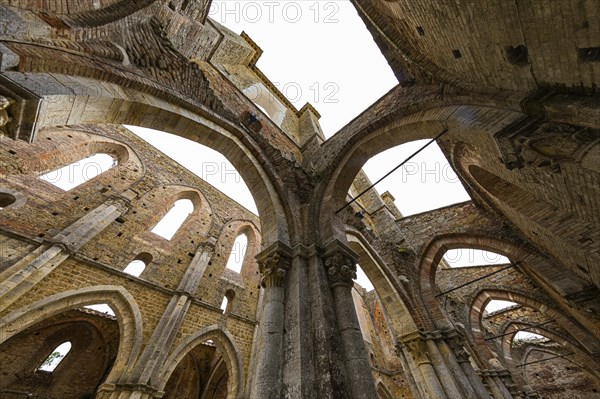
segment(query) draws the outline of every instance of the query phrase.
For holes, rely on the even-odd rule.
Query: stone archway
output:
[[[598,353],[600,346],[600,342],[593,336],[584,329],[562,313],[560,310],[553,307],[539,299],[508,289],[483,289],[473,298],[470,308],[468,332],[472,332],[474,343],[481,352],[492,356],[491,350],[487,344],[480,326],[485,307],[492,299],[509,301],[529,307],[546,315],[553,320],[573,337],[573,339],[577,342],[590,353]]]
[[[325,184],[319,187],[317,195],[316,211],[319,215],[318,230],[323,241],[335,238],[344,241],[334,217],[337,210],[344,205],[347,193],[357,173],[368,160],[379,153],[396,146],[412,141],[432,138],[447,130],[446,136],[441,139],[443,141],[457,132],[475,134],[493,133],[522,116],[520,113],[500,108],[494,108],[483,105],[460,105],[460,98],[450,98],[442,100],[431,93],[423,93],[424,99],[419,104],[394,104],[395,119],[381,116],[383,120],[357,121],[358,126],[349,126],[341,131],[332,139],[324,143],[323,150],[327,154],[326,177]],[[458,104],[448,104],[454,102]]]
[[[259,150],[250,147],[231,131],[239,129],[232,124],[224,121],[216,123],[198,114],[192,113],[185,109],[162,100],[134,92],[119,98],[110,96],[98,81],[91,80],[87,83],[92,87],[96,84],[98,91],[106,93],[97,97],[86,95],[65,96],[48,93],[44,96],[45,109],[38,124],[38,128],[57,126],[96,124],[118,124],[133,125],[163,131],[183,137],[207,146],[219,152],[229,160],[245,181],[251,192],[257,206],[261,222],[261,230],[264,246],[279,241],[289,246],[288,218],[280,200],[280,188],[274,185],[274,171],[265,169],[260,160]],[[114,87],[115,92],[122,91],[118,85],[103,83]],[[77,107],[76,115],[70,112]],[[79,103],[85,104],[82,108]]]
[[[67,291],[45,298],[6,315],[0,321],[0,344],[21,331],[47,318],[76,307],[100,303],[106,303],[113,309],[119,322],[120,338],[118,355],[111,371],[104,383],[115,383],[128,367],[133,364],[139,352],[142,342],[142,317],[134,298],[121,286],[95,286],[80,289]]]
[[[164,389],[171,375],[177,366],[190,351],[197,346],[208,340],[212,340],[217,347],[222,353],[226,364],[229,376],[227,387],[227,399],[235,399],[241,397],[244,387],[244,370],[240,355],[240,351],[233,336],[227,330],[215,325],[204,328],[191,335],[174,350],[165,362],[165,366],[157,377],[155,382],[160,390]]]
[[[391,318],[394,338],[410,333],[417,330],[417,326],[409,309],[408,306],[412,306],[404,289],[399,285],[397,279],[389,274],[389,268],[382,266],[382,262],[368,243],[358,232],[348,232],[347,237],[350,248],[358,254],[361,267],[373,285],[387,314]]]

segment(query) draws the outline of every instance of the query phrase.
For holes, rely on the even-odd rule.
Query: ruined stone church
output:
[[[398,85],[327,140],[322,133],[317,109],[309,104],[297,109],[256,65],[263,50],[247,34],[236,34],[207,17],[211,0],[0,0],[0,399],[328,399],[454,399],[600,399],[600,3],[596,0],[441,1],[437,0],[351,0],[398,81]],[[379,194],[361,169],[370,158],[394,146],[422,139],[434,139],[470,196],[470,201],[404,217],[388,192]],[[241,174],[257,203],[258,217],[127,130],[125,124],[168,132],[210,147],[224,155]],[[109,159],[107,170],[74,187],[57,187],[47,176],[96,155]],[[447,250],[485,250],[508,258],[505,264],[451,268],[444,259]],[[179,205],[188,209],[171,235],[157,235],[155,227]],[[239,238],[246,248],[239,270],[227,267]],[[358,263],[375,287],[369,291],[354,283]],[[513,303],[500,311],[486,311],[487,304],[498,299]],[[536,333],[536,339],[516,339],[520,332]],[[113,313],[98,311],[91,306],[106,305]],[[370,79],[369,70],[356,79]]]

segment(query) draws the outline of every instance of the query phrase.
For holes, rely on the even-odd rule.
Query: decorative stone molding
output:
[[[261,276],[261,285],[263,288],[276,287],[283,287],[287,273],[291,265],[291,250],[286,246],[280,243],[275,243],[256,256]]]
[[[545,122],[541,123],[537,121],[525,120],[517,123],[498,133],[495,137],[505,165],[510,170],[528,167],[537,168],[544,168],[558,174],[561,170],[561,163],[580,163],[593,147],[600,145],[600,129],[572,125],[561,123]]]
[[[357,278],[356,271],[356,264],[352,258],[340,251],[325,258],[325,265],[329,282],[331,286],[342,284],[351,287],[353,286],[353,280]]]
[[[425,341],[427,338],[425,333],[418,331],[414,332],[404,336],[399,339],[400,344],[397,345],[397,350],[401,350],[403,347],[406,348],[413,358],[416,364],[419,365],[425,363],[431,363],[431,359],[430,359]]]
[[[14,104],[15,100],[11,98],[0,95],[0,131],[5,134],[8,134],[8,131],[6,131],[7,125],[12,121],[12,117],[8,114],[8,108]]]
[[[28,142],[32,142],[38,130],[37,122],[40,105],[40,98],[36,96],[13,81],[5,75],[0,75],[0,134],[5,135],[14,139],[21,139]],[[4,46],[0,45],[0,58],[6,55],[5,51],[10,51]]]
[[[425,342],[417,339],[412,341],[407,344],[407,346],[417,365],[424,363],[431,363],[429,355],[427,352],[427,348]]]
[[[470,356],[469,352],[465,349],[464,344],[464,337],[460,333],[455,330],[450,330],[445,332],[446,340],[449,346],[455,355],[458,362],[461,363],[470,363]]]

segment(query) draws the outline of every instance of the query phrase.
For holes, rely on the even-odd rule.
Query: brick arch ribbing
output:
[[[142,317],[134,298],[122,286],[96,286],[62,292],[48,297],[14,311],[0,319],[0,344],[19,332],[45,319],[73,308],[100,303],[105,303],[111,306],[117,317],[119,324],[120,333],[118,354],[110,373],[106,379],[105,383],[112,384],[116,383],[134,361],[138,354],[142,343]]]
[[[157,377],[155,382],[160,390],[164,389],[171,375],[177,366],[186,355],[193,349],[207,340],[212,340],[217,347],[223,354],[229,374],[227,392],[227,399],[234,399],[239,398],[244,389],[244,370],[240,353],[241,353],[232,334],[226,328],[215,325],[212,325],[201,329],[186,339],[175,349],[172,352],[165,362],[165,366]]]
[[[492,300],[501,300],[514,302],[523,306],[529,307],[540,312],[556,322],[559,326],[570,333],[576,341],[580,343],[588,351],[595,353],[600,349],[600,342],[574,321],[557,308],[525,294],[514,290],[504,289],[482,289],[475,297],[470,305],[469,324],[467,330],[472,336],[474,344],[480,354],[489,356],[493,356],[490,348],[486,341],[483,333],[481,329],[481,322],[486,305]]]
[[[513,261],[517,261],[526,257],[530,252],[513,243],[495,238],[478,235],[458,234],[453,234],[436,237],[423,247],[417,259],[419,275],[419,283],[420,295],[431,319],[431,324],[439,329],[445,329],[452,328],[451,323],[440,305],[436,296],[439,291],[435,283],[435,277],[438,265],[446,251],[451,249],[466,248],[471,248],[484,250],[494,252],[507,257]]]

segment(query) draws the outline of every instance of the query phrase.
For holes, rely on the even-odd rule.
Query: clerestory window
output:
[[[194,206],[191,200],[187,199],[180,199],[175,202],[172,207],[158,223],[152,228],[152,232],[170,241],[175,234],[187,218],[194,210]]]
[[[117,165],[117,160],[110,155],[104,153],[100,153],[74,162],[57,169],[45,173],[39,176],[40,179],[49,183],[65,191],[68,191],[96,177]]]
[[[248,243],[248,239],[245,234],[241,234],[236,237],[234,242],[226,264],[226,268],[234,271],[240,274],[244,259],[246,252]]]

